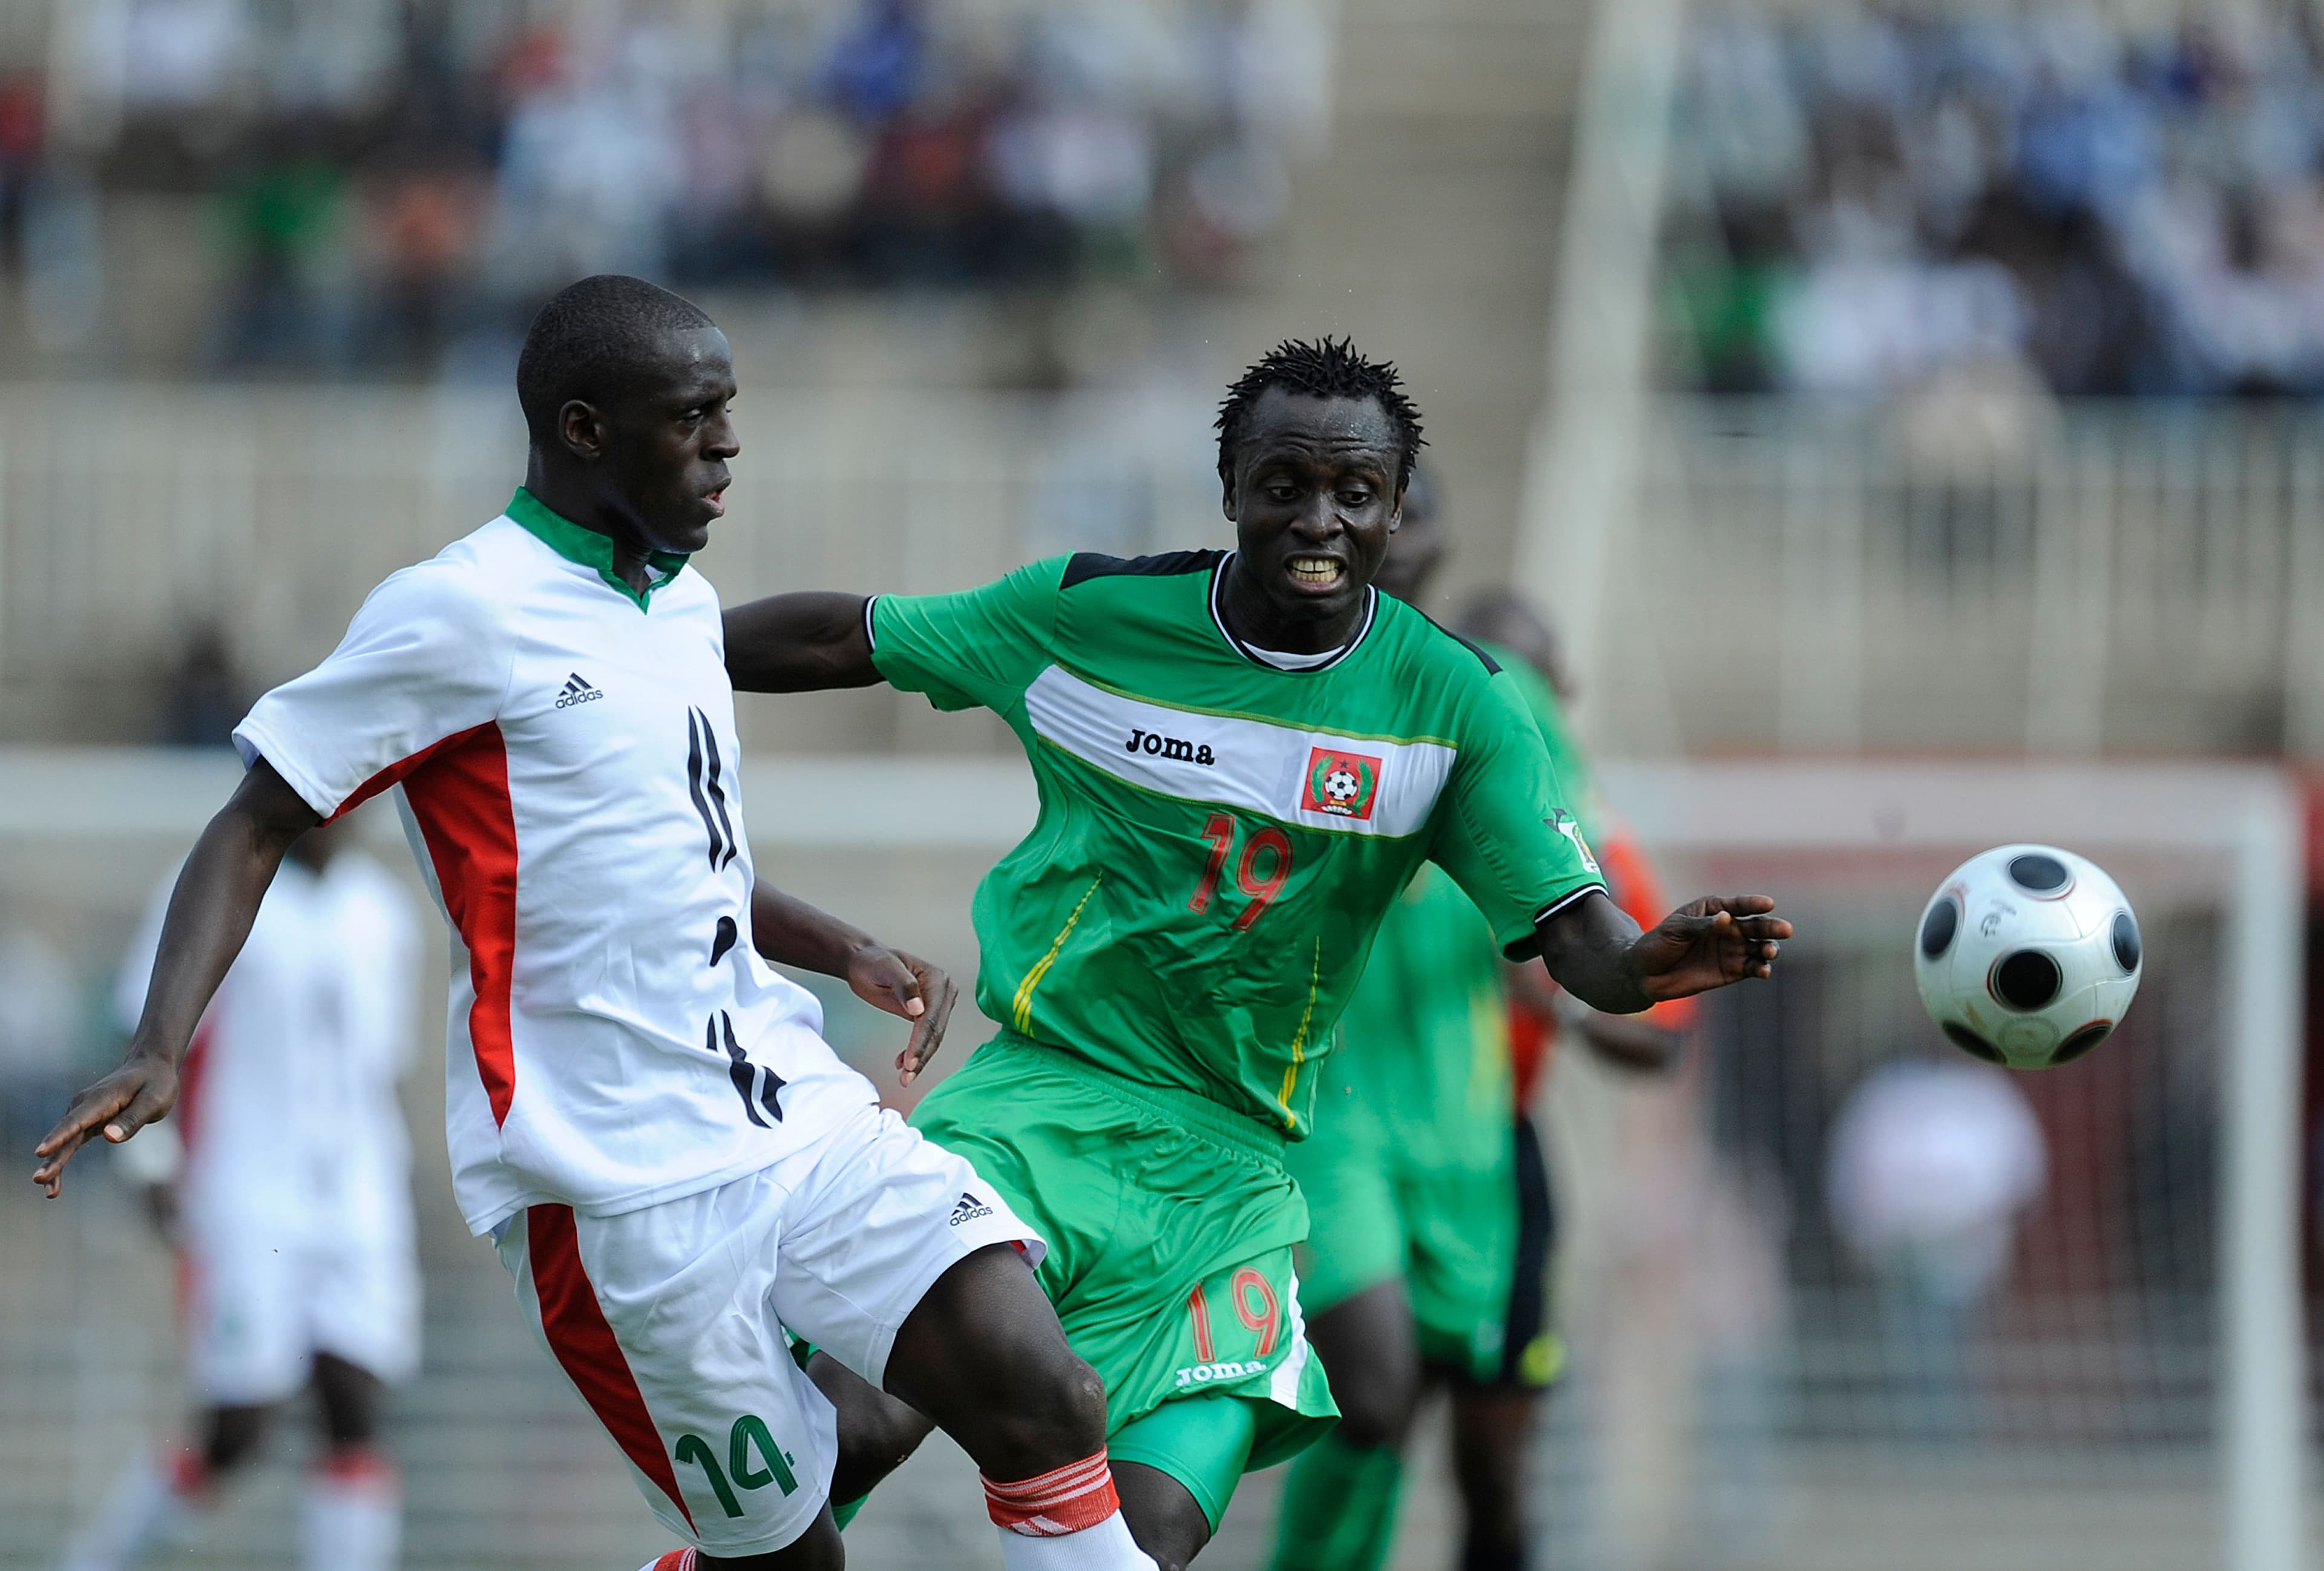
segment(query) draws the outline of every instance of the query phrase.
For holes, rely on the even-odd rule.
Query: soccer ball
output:
[[[1329,772],[1323,781],[1325,795],[1335,804],[1344,804],[1353,799],[1360,791],[1360,781],[1352,771],[1343,768],[1337,768]]]
[[[2118,1024],[2136,991],[2141,968],[2141,939],[2135,918],[2114,880],[2092,863],[2070,852],[2035,845],[2012,845],[1985,852],[1955,869],[1936,892],[1921,918],[1914,960],[1923,1003],[1934,1021],[1958,1047],[1989,1062],[2016,1068],[2048,1067],[2070,1062],[2094,1049]]]

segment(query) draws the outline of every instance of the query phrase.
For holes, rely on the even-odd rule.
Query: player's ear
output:
[[[1222,485],[1222,510],[1224,517],[1231,522],[1239,522],[1236,479],[1231,467],[1222,459],[1219,466],[1218,471]]]
[[[595,407],[582,400],[569,400],[561,406],[558,413],[558,430],[564,446],[576,457],[592,459],[603,457],[606,435],[605,421]]]

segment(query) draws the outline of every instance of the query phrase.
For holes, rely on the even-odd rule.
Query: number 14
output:
[[[1280,829],[1268,826],[1248,837],[1235,870],[1236,884],[1251,901],[1231,924],[1236,931],[1249,931],[1281,891],[1290,873],[1293,857],[1291,843]],[[1230,814],[1214,813],[1210,816],[1202,833],[1212,847],[1204,871],[1188,903],[1188,910],[1199,913],[1208,910],[1234,846],[1239,825]],[[1267,871],[1262,876],[1259,871],[1261,853],[1268,854]]]

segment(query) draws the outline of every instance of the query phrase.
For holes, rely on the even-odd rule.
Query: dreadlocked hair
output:
[[[1418,410],[1402,392],[1402,380],[1393,362],[1372,362],[1353,348],[1351,338],[1334,339],[1327,335],[1317,341],[1286,339],[1250,368],[1229,389],[1216,416],[1221,468],[1231,467],[1246,432],[1250,412],[1268,388],[1323,398],[1370,399],[1377,402],[1397,430],[1399,448],[1398,486],[1407,482],[1425,440]]]

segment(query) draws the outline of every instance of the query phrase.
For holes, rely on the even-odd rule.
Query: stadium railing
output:
[[[1969,441],[1935,441],[1909,414],[1786,402],[1665,398],[1650,404],[1635,521],[1608,538],[1586,702],[1600,747],[1637,755],[1740,749],[1817,753],[2324,752],[2324,416],[2309,407],[2188,402],[2071,403]],[[371,585],[490,516],[521,476],[522,434],[511,400],[494,392],[0,387],[0,731],[66,739],[125,735],[181,631],[204,621],[224,626],[248,678],[278,680],[327,652]],[[1169,550],[1222,540],[1204,400],[1192,396],[769,393],[737,403],[743,444],[729,517],[702,563],[730,598],[804,586],[931,590],[973,584],[1048,551]],[[803,713],[786,740],[824,752],[933,745],[918,707],[871,703]],[[1752,661],[1689,658],[1703,627],[1752,648]]]

